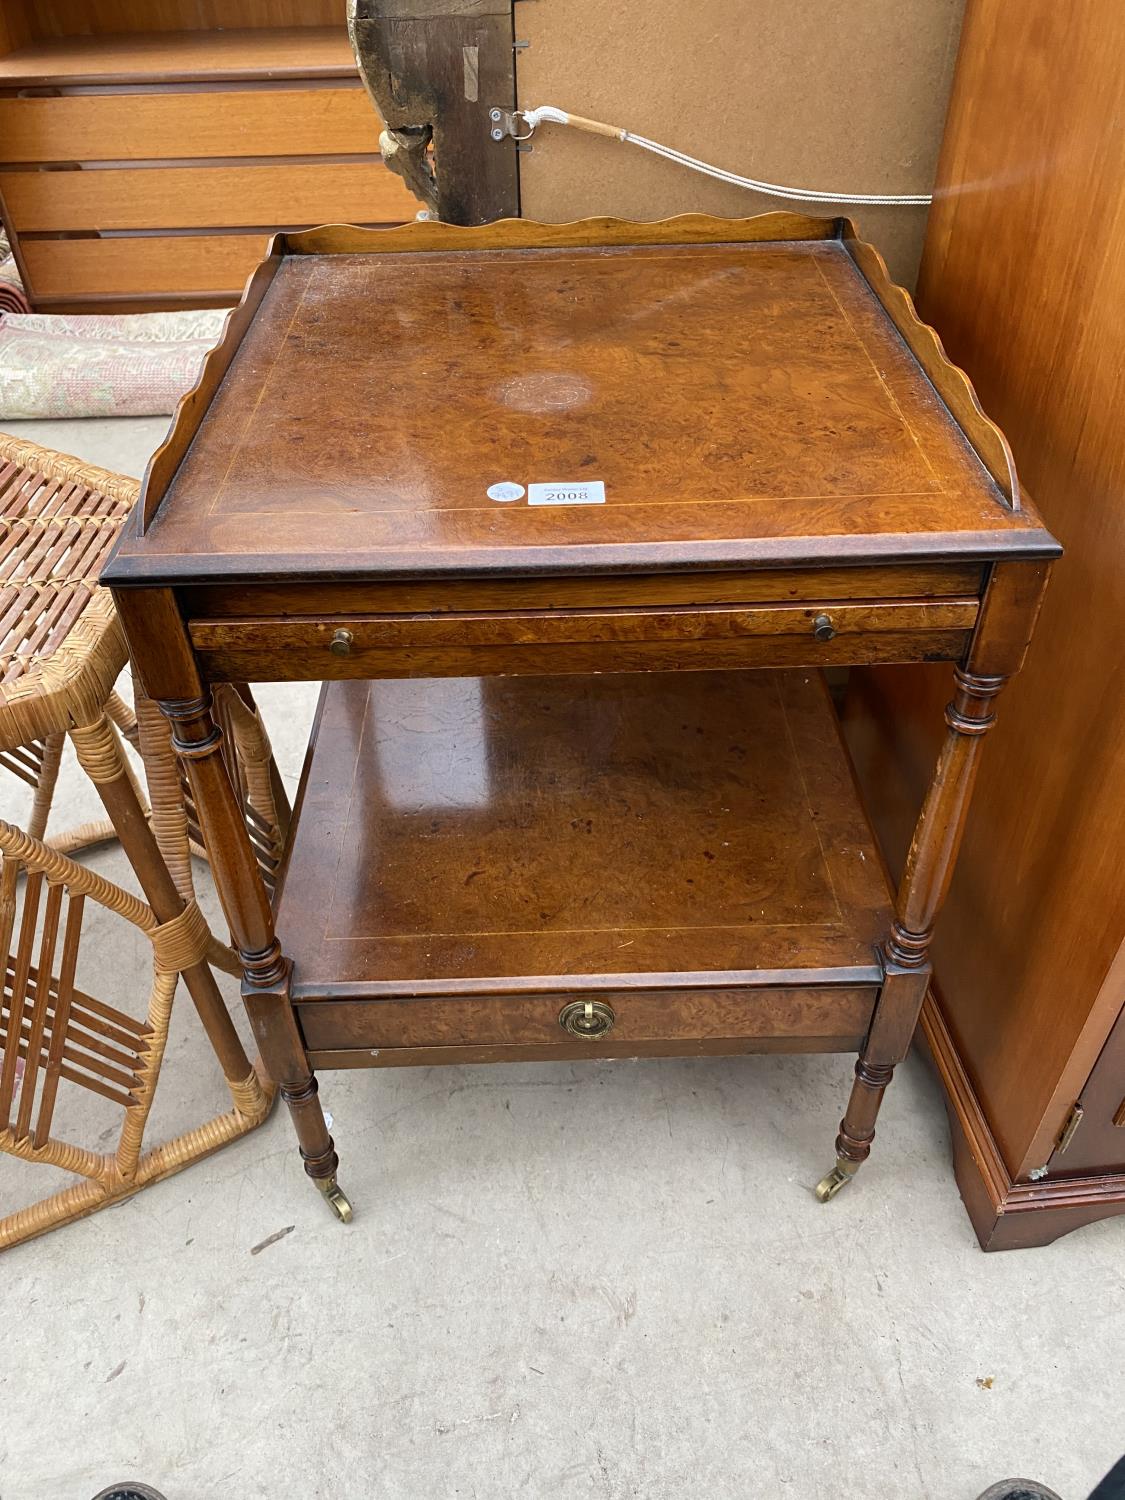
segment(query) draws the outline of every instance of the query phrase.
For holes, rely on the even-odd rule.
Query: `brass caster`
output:
[[[839,1162],[817,1185],[814,1191],[819,1202],[825,1203],[831,1201],[853,1178],[858,1168],[858,1164],[843,1164]]]
[[[313,1179],[335,1217],[342,1223],[347,1223],[351,1221],[353,1216],[353,1210],[348,1198],[338,1186],[336,1178],[332,1177],[320,1179]]]

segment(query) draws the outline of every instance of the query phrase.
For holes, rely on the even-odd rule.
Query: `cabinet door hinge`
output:
[[[1056,1154],[1062,1155],[1070,1146],[1084,1117],[1084,1112],[1082,1106],[1076,1103],[1067,1117],[1056,1143]]]

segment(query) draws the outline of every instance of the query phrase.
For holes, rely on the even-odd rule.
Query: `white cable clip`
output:
[[[538,108],[525,110],[516,110],[513,114],[513,120],[522,120],[527,127],[528,135],[533,134],[541,123],[553,123],[561,125],[570,125],[571,117],[567,112],[552,106],[546,105]]]

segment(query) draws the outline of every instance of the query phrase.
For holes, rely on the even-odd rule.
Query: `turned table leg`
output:
[[[305,1170],[340,1220],[350,1220],[352,1208],[337,1183],[338,1160],[317,1095],[317,1087],[289,1000],[289,968],[276,938],[271,907],[222,755],[223,737],[213,719],[208,695],[186,700],[159,699],[159,706],[171,723],[174,747],[185,763],[215,882],[243,969],[243,999],[266,1066],[278,1084],[295,1126]]]
[[[883,949],[884,981],[856,1068],[855,1080],[836,1143],[837,1162],[815,1190],[821,1201],[830,1201],[853,1176],[870,1153],[879,1107],[894,1070],[908,1050],[930,980],[929,950],[934,924],[948,890],[964,830],[983,738],[995,721],[996,699],[1008,680],[1021,669],[1048,577],[1046,564],[1021,562],[992,565],[973,637],[965,662],[955,670],[955,693],[945,713],[947,733],[918,819],[897,894],[891,933]]]
[[[916,826],[896,900],[896,915],[884,953],[884,979],[871,1025],[855,1068],[855,1080],[836,1143],[837,1163],[815,1189],[820,1201],[829,1201],[848,1183],[870,1153],[879,1107],[896,1065],[906,1056],[931,976],[928,952],[935,920],[948,889],[969,808],[982,739],[995,721],[995,700],[1007,680],[1000,676],[978,676],[959,668],[955,674],[955,696],[946,711],[947,735]]]

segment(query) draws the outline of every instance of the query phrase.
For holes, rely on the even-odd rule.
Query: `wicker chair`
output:
[[[0,1011],[0,1152],[78,1174],[82,1181],[0,1219],[0,1249],[106,1206],[214,1151],[264,1121],[272,1104],[273,1086],[252,1066],[223,1001],[211,966],[238,974],[231,950],[212,936],[194,896],[191,863],[195,819],[163,719],[153,705],[138,695],[136,716],[113,689],[128,655],[109,594],[97,587],[98,571],[137,495],[136,482],[0,433],[0,766],[34,788],[33,808],[25,831],[0,818],[0,955],[7,956]],[[142,1149],[179,975],[185,981],[231,1092],[232,1111],[150,1151]],[[216,705],[227,733],[227,760],[267,879],[276,868],[288,813],[264,730],[248,691],[229,689]],[[141,930],[153,944],[154,978],[143,1016],[107,1003],[77,988],[77,969],[84,905],[92,900]],[[118,1146],[107,1154],[75,1145],[55,1134],[62,1084],[100,1095],[123,1110]],[[66,737],[99,795],[108,818],[46,842],[51,802]],[[146,900],[76,863],[68,853],[112,835],[120,840]],[[122,736],[139,746],[151,801],[146,803],[124,750]]]

